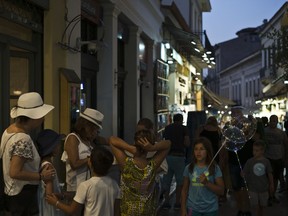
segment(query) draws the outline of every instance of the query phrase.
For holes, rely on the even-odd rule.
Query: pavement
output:
[[[276,197],[281,201],[277,204],[275,203],[270,207],[266,207],[264,210],[264,215],[262,216],[288,216],[288,192],[287,190],[280,193],[276,193]],[[233,192],[227,194],[227,201],[219,205],[219,216],[236,216],[238,211],[236,205],[235,198],[234,200]],[[173,209],[173,208],[175,201],[175,193],[171,193],[170,203],[172,207],[170,208],[172,209],[165,209],[165,210],[161,208],[161,201],[160,203],[159,210],[157,216],[179,216],[180,214],[180,210],[177,210]]]

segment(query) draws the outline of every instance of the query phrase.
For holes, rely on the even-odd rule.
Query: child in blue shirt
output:
[[[183,186],[181,196],[181,216],[218,216],[218,195],[224,195],[224,184],[221,171],[218,165],[213,160],[212,147],[211,143],[206,137],[200,137],[195,140],[192,158],[192,162],[188,165],[185,168],[183,176],[184,176]]]

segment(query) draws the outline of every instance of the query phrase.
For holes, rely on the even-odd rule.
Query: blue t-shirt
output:
[[[208,189],[203,184],[199,182],[199,177],[202,173],[207,172],[207,166],[203,167],[198,167],[196,164],[193,171],[193,173],[189,173],[189,166],[188,164],[185,168],[183,175],[184,177],[188,177],[190,182],[189,187],[189,191],[186,205],[188,209],[189,208],[192,208],[193,211],[204,213],[216,211],[218,210],[218,198],[216,194]],[[222,177],[222,173],[218,165],[217,165],[215,169],[215,174],[212,176],[208,175],[210,176],[207,177],[209,181],[214,183],[216,178],[221,177]]]

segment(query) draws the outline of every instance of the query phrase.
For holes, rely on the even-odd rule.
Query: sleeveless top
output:
[[[128,156],[126,159],[125,165],[122,172],[121,179],[121,214],[123,216],[129,216],[133,215],[134,216],[140,215],[142,216],[147,215],[151,216],[156,215],[156,210],[157,206],[156,201],[155,179],[156,173],[155,163],[154,160],[151,160],[146,167],[142,169],[138,167],[138,166],[134,164],[134,159]]]
[[[64,149],[64,151],[62,155],[61,160],[66,163],[66,175],[67,191],[76,191],[79,184],[84,181],[90,178],[90,171],[88,166],[84,166],[77,169],[78,170],[73,170],[70,165],[67,153]],[[83,143],[78,135],[74,133],[69,133],[71,134],[68,134],[65,140],[65,146],[69,144],[66,142],[69,136],[74,136],[78,139],[79,143],[78,148],[79,159],[83,159],[88,157],[91,153],[92,148]]]

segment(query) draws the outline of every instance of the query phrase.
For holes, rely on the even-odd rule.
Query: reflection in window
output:
[[[29,64],[28,59],[24,58],[16,57],[10,57],[10,95],[13,96],[18,96],[22,94],[23,93],[28,92],[29,80]]]

